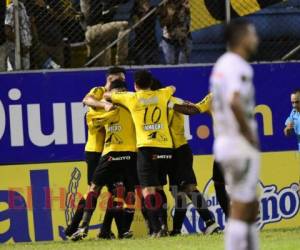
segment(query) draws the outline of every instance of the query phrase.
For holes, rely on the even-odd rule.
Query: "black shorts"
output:
[[[90,185],[93,177],[93,175],[98,165],[101,158],[101,153],[97,152],[91,152],[85,151],[85,154],[87,166],[87,181],[88,185]]]
[[[94,173],[92,182],[98,186],[111,186],[116,183],[123,183],[124,185],[128,182],[128,178],[126,179],[128,172],[132,173],[136,167],[136,152],[110,152],[102,157]],[[134,185],[135,184],[133,179],[129,181]]]
[[[193,154],[188,144],[186,144],[176,149],[174,149],[173,166],[174,166],[171,172],[170,173],[169,178],[170,186],[181,186],[181,187],[187,184],[193,184],[197,185],[197,182],[195,174],[193,168]]]
[[[224,176],[221,166],[220,162],[214,161],[213,166],[213,176],[212,178],[214,182],[222,183],[223,184],[225,183]]]
[[[137,158],[137,166],[139,182],[142,187],[153,187],[162,186],[167,184],[167,175],[169,171],[172,166],[173,150],[164,148],[147,147],[143,147],[138,149]]]

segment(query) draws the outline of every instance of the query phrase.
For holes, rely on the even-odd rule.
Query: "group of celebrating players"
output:
[[[136,92],[128,92],[125,80],[125,69],[120,67],[113,67],[108,70],[105,86],[93,88],[84,98],[83,103],[89,107],[86,117],[88,128],[88,139],[85,150],[88,169],[88,180],[89,188],[86,196],[80,200],[71,224],[67,228],[65,232],[73,241],[87,237],[89,224],[102,188],[106,186],[112,196],[112,201],[107,207],[102,227],[98,237],[109,239],[115,236],[111,233],[111,222],[115,219],[119,238],[128,238],[133,236],[130,230],[135,210],[135,197],[137,187],[142,189],[142,200],[141,209],[147,225],[149,234],[153,237],[157,237],[180,234],[186,211],[186,196],[191,200],[206,225],[205,233],[210,234],[219,231],[219,227],[207,208],[205,199],[197,189],[197,183],[193,167],[193,155],[185,137],[184,124],[184,114],[191,114],[209,112],[211,103],[212,95],[208,95],[200,102],[194,105],[182,102],[179,98],[172,97],[176,89],[172,86],[163,88],[160,82],[149,72],[143,69],[134,73],[134,85]],[[173,229],[169,234],[167,223],[167,199],[163,188],[167,183],[167,176],[169,180],[170,191],[175,199],[175,214],[173,220]],[[227,212],[226,195],[222,173],[216,162],[214,176],[222,197],[221,200],[225,202],[224,211]]]
[[[258,250],[258,237],[255,223],[258,212],[256,188],[258,181],[260,161],[258,146],[257,126],[254,114],[255,100],[255,92],[253,82],[253,69],[247,62],[257,49],[259,40],[254,26],[242,18],[231,22],[226,28],[225,35],[228,51],[219,58],[212,71],[210,79],[210,93],[199,103],[184,102],[174,96],[176,90],[174,86],[162,87],[159,81],[149,72],[145,70],[136,71],[134,77],[134,92],[128,92],[125,80],[125,70],[117,66],[108,70],[106,86],[93,88],[82,102],[90,108],[87,114],[88,134],[88,141],[85,149],[88,168],[88,178],[89,188],[86,196],[80,200],[71,224],[65,229],[65,234],[75,241],[86,237],[93,212],[94,212],[101,189],[106,185],[112,196],[112,204],[107,208],[99,238],[113,238],[111,223],[114,217],[118,230],[118,238],[129,238],[133,235],[130,229],[134,217],[137,189],[141,188],[142,195],[141,208],[150,237],[160,237],[180,234],[186,211],[186,198],[189,198],[206,225],[205,234],[211,234],[219,231],[219,227],[208,209],[204,198],[197,188],[197,182],[193,168],[193,155],[184,134],[184,115],[191,115],[208,112],[213,116],[215,141],[214,142],[214,155],[216,160],[213,167],[213,177],[217,199],[228,219],[225,232],[225,241],[226,249],[235,250]],[[167,176],[171,194],[175,201],[175,208],[172,231],[168,232],[167,219],[167,199],[163,188],[167,183]],[[230,203],[225,188],[225,182],[228,187],[230,198]]]

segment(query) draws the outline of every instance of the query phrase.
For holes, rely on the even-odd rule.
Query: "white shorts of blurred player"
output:
[[[260,166],[260,155],[259,151],[249,144],[243,137],[229,138],[220,138],[215,142],[214,149],[216,159],[220,162],[223,169],[226,184],[228,189],[229,195],[232,200],[237,201],[243,203],[248,203],[257,200],[257,185],[259,180]]]

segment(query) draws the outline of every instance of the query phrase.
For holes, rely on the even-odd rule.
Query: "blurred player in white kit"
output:
[[[225,31],[225,38],[227,43],[228,51],[218,59],[213,69],[210,79],[210,87],[213,95],[214,129],[215,135],[214,148],[214,152],[216,160],[221,163],[224,172],[226,184],[228,185],[231,201],[230,214],[225,233],[225,246],[226,250],[254,250],[259,248],[258,232],[255,225],[255,221],[258,213],[258,204],[256,190],[256,186],[258,182],[260,165],[260,156],[258,148],[257,124],[254,116],[255,100],[255,93],[253,83],[253,70],[249,63],[247,62],[257,49],[259,41],[255,27],[250,23],[242,19],[238,19],[228,24]]]

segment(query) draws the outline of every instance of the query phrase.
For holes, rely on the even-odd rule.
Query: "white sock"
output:
[[[248,239],[249,225],[245,222],[238,220],[229,218],[228,221],[225,232],[225,249],[228,250],[248,250]]]
[[[257,227],[255,223],[249,225],[249,250],[258,250],[259,248],[259,233]]]

